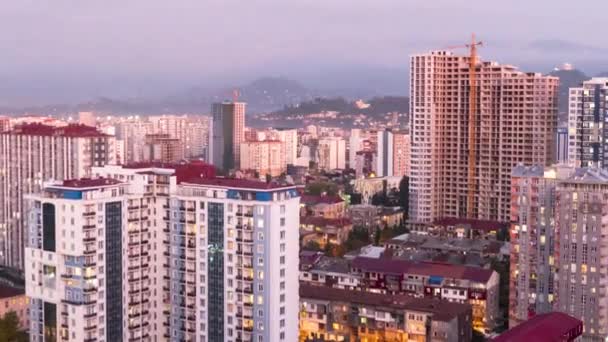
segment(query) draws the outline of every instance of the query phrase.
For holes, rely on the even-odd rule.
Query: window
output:
[[[280,232],[280,238],[281,240],[285,239],[285,231],[283,230],[281,231]]]
[[[285,226],[286,219],[284,218],[280,218],[280,225],[281,227]]]
[[[281,205],[280,208],[280,213],[283,214],[286,212],[286,207],[285,205]]]
[[[264,233],[262,232],[258,232],[258,239],[259,241],[263,241],[264,239]]]
[[[280,246],[280,252],[285,252],[285,243],[281,243]]]
[[[285,307],[280,307],[280,315],[284,315],[285,313]]]
[[[285,264],[285,256],[281,256],[280,259],[280,264],[283,265]]]

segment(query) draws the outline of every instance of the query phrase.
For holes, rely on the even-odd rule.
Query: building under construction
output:
[[[468,55],[457,55],[450,51],[436,51],[411,56],[410,95],[411,164],[409,208],[410,221],[423,223],[446,217],[460,217],[509,222],[511,169],[519,163],[548,165],[555,160],[554,142],[557,116],[557,98],[558,78],[534,73],[525,73],[512,66],[483,61],[477,57],[476,48],[479,43],[474,41],[465,47],[472,49]]]

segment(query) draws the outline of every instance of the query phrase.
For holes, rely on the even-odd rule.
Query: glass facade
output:
[[[53,342],[57,341],[57,311],[56,304],[44,302],[44,342]]]
[[[208,341],[224,341],[224,262],[223,257],[224,235],[224,208],[222,203],[208,203],[208,241],[209,245],[208,252],[208,296],[209,300],[208,313]]]
[[[46,251],[55,252],[56,248],[56,242],[55,233],[56,229],[55,216],[55,205],[48,203],[44,203],[42,207],[43,225],[43,250]]]
[[[121,341],[123,336],[122,329],[123,316],[122,311],[123,307],[122,302],[122,202],[112,202],[106,204],[105,210],[106,226],[106,310],[107,341]]]

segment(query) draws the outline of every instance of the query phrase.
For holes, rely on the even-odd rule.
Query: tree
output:
[[[265,175],[266,183],[270,183],[272,180],[272,178],[270,174],[267,174]]]
[[[29,340],[28,335],[23,331],[19,330],[19,319],[17,315],[14,311],[10,311],[3,316],[0,320],[0,341],[13,342],[24,342]]]
[[[408,176],[404,176],[401,180],[399,186],[399,204],[404,211],[404,219],[407,219],[407,217],[409,209],[409,178]]]
[[[381,232],[379,227],[376,227],[375,233],[374,236],[374,245],[377,246],[380,244]]]
[[[317,251],[321,251],[321,248],[317,241],[312,240],[307,243],[306,244],[304,247],[305,250]]]

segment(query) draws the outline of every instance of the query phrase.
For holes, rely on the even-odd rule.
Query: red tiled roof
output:
[[[106,137],[107,135],[97,130],[97,128],[80,124],[73,124],[58,127],[39,123],[28,123],[26,124],[17,125],[13,130],[8,133],[13,134],[25,135],[44,136],[54,136],[77,137]]]
[[[64,180],[62,184],[63,187],[76,188],[83,188],[98,187],[103,186],[114,185],[122,183],[121,181],[115,179],[107,178],[98,178],[94,179],[88,178],[82,178],[80,179],[76,179]]]
[[[8,298],[18,296],[25,295],[25,290],[23,289],[16,288],[3,285],[0,284],[0,298]]]
[[[227,178],[221,178],[197,178],[188,180],[187,183],[202,185],[222,187],[233,188],[251,189],[258,190],[269,190],[283,188],[294,187],[292,186],[287,186],[272,182],[268,183],[260,181],[249,180],[245,179]]]
[[[344,202],[343,199],[338,196],[329,196],[307,195],[302,195],[301,198],[301,203],[306,204],[312,205],[322,203],[329,204],[333,204],[337,203]]]
[[[541,314],[533,317],[493,339],[492,342],[506,342],[515,341],[538,342],[571,341],[582,334],[583,326],[583,322],[564,313],[558,312],[550,312],[552,313]]]
[[[507,223],[500,222],[496,221],[486,220],[481,220],[462,218],[442,218],[433,222],[434,225],[448,226],[452,226],[462,224],[470,225],[472,229],[481,230],[498,230],[507,227]]]
[[[439,276],[456,279],[464,279],[482,283],[487,283],[493,273],[493,270],[476,267],[436,262],[412,261],[397,259],[382,259],[362,257],[358,257],[354,259],[352,264],[353,268],[376,272],[394,274],[412,274],[428,276]]]
[[[312,225],[319,226],[332,226],[336,227],[339,226],[352,225],[351,219],[346,218],[342,218],[332,219],[323,217],[315,216],[300,216],[300,224]]]

